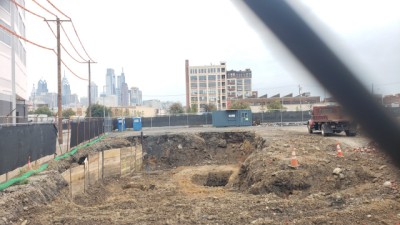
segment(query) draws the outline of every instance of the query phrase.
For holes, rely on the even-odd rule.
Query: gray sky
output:
[[[249,68],[253,71],[253,89],[259,91],[259,95],[267,94],[271,96],[278,93],[285,94],[298,93],[298,85],[303,86],[302,91],[309,91],[313,94],[324,96],[323,89],[302,72],[290,66],[290,59],[280,56],[275,43],[260,35],[255,26],[245,19],[235,4],[227,0],[173,0],[129,1],[117,0],[112,2],[95,0],[80,1],[76,0],[62,1],[50,1],[72,19],[82,42],[90,57],[98,63],[91,66],[92,79],[99,87],[100,92],[105,84],[106,68],[114,68],[117,74],[124,70],[129,87],[136,86],[143,90],[143,99],[154,99],[178,101],[184,103],[185,93],[184,62],[188,58],[191,65],[202,65],[217,64],[226,60],[228,69],[241,70]],[[400,15],[397,11],[400,7],[400,1],[378,0],[373,1],[349,0],[302,0],[305,16],[313,21],[316,16],[325,27],[323,33],[328,36],[335,46],[339,46],[343,53],[352,61],[356,62],[360,70],[366,71],[360,78],[368,88],[373,83],[377,93],[391,94],[400,92],[400,43]],[[47,80],[49,90],[53,92],[57,90],[57,66],[55,54],[50,51],[30,45],[27,46],[28,91],[41,78]],[[27,13],[27,23],[26,27],[28,39],[51,48],[56,48],[56,41],[46,23],[41,19]],[[87,81],[80,80],[63,67],[71,85],[72,92],[82,96],[87,96]],[[62,49],[62,58],[75,74],[85,78],[89,77],[87,65],[74,62]],[[70,23],[63,21],[63,26],[79,53],[88,60],[78,41]],[[55,18],[31,1],[26,1],[27,8],[49,19]],[[61,41],[70,54],[81,60],[70,45],[65,35],[61,31]],[[65,19],[62,15],[44,0],[37,1],[45,7]],[[54,30],[55,26],[54,22],[49,22]]]

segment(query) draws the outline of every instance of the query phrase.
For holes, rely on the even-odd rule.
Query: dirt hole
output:
[[[204,175],[197,174],[192,177],[191,181],[196,184],[209,187],[222,187],[227,185],[231,176],[233,172],[231,171],[217,171],[219,172],[212,171],[214,172],[210,172],[207,174],[202,174]]]

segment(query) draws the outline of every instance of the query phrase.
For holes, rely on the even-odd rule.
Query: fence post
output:
[[[171,115],[169,115],[169,126],[171,126],[170,119],[171,119]]]
[[[151,126],[150,126],[152,129],[152,117],[150,117],[151,121]]]
[[[70,189],[71,199],[73,197],[72,194],[72,168],[69,169],[70,173],[70,177],[69,181],[70,179],[70,183],[69,186],[70,184]]]
[[[86,128],[85,130],[86,126],[86,121],[85,118],[83,122],[84,126],[84,131],[83,142],[87,141],[86,140]]]
[[[186,114],[187,116],[187,125],[189,128],[189,124],[188,115],[190,114]]]
[[[78,117],[77,129],[76,127],[77,131],[76,144],[75,146],[78,146],[79,139],[78,141],[79,135],[79,130],[80,120]]]
[[[69,141],[70,137],[70,121],[68,118],[68,125],[67,130],[68,128],[67,137],[67,153],[69,151],[70,143],[70,139]]]

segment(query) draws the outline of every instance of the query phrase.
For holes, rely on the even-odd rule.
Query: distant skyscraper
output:
[[[91,96],[91,104],[96,104],[98,100],[98,86],[93,82],[91,82],[91,88],[90,92]]]
[[[65,105],[66,105],[70,104],[71,100],[71,92],[70,85],[64,73],[64,76],[62,80],[62,104]]]
[[[39,79],[37,88],[36,93],[36,95],[40,95],[43,94],[48,93],[47,83],[46,80],[40,80]]]
[[[117,83],[116,94],[118,97],[118,105],[123,106],[127,106],[128,102],[129,102],[128,95],[128,88],[126,83],[125,82],[125,75],[122,69],[122,72],[120,76],[117,76]],[[126,93],[122,93],[123,91],[123,89],[122,91],[124,85],[126,85],[126,89],[124,91],[126,91]]]
[[[114,69],[110,68],[107,69],[106,78],[106,95],[114,95],[116,94],[115,85],[116,85],[115,80],[115,76]]]
[[[132,87],[130,91],[130,99],[131,105],[136,106],[142,105],[143,104],[142,97],[142,91],[138,89],[140,88],[134,87]]]
[[[123,84],[122,82],[121,89],[121,100],[120,105],[123,106],[129,106],[130,101],[129,100],[129,92],[128,85],[124,82]]]

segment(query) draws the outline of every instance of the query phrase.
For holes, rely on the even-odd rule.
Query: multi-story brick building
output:
[[[217,110],[222,110],[227,108],[226,73],[226,63],[222,62],[218,65],[196,66],[189,66],[189,62],[190,61],[186,60],[185,70],[186,80],[186,106],[192,109],[197,109],[197,112],[203,112],[207,111],[207,105],[214,105]]]

